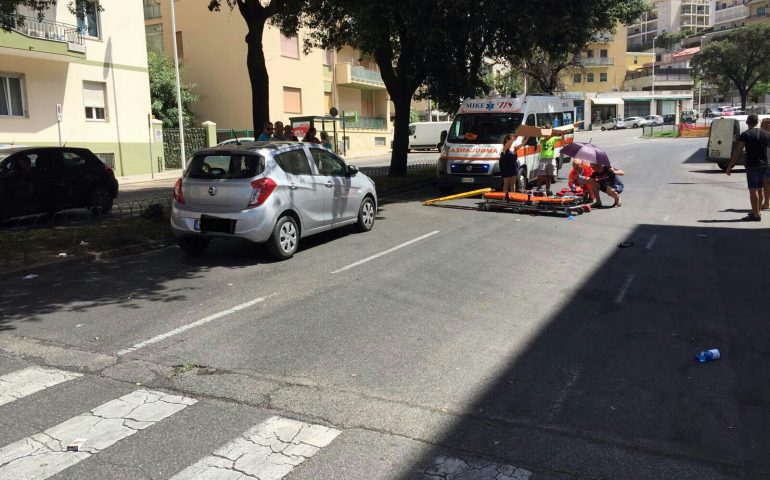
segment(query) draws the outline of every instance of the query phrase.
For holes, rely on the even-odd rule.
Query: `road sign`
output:
[[[62,105],[57,103],[56,106],[57,123],[62,121]]]

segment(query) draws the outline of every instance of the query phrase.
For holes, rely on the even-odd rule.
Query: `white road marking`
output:
[[[333,274],[339,273],[346,270],[350,269],[370,261],[395,251],[412,244],[430,237],[440,232],[438,231],[434,231],[403,243],[392,248],[361,260],[331,272]]]
[[[670,217],[670,215],[668,214],[663,217],[663,222],[668,222],[668,221]]]
[[[196,403],[195,399],[146,390],[137,390],[64,422],[45,431],[20,440],[0,449],[0,477],[4,480],[40,480],[48,478],[102,451],[116,443]],[[86,439],[79,451],[66,452],[67,446],[77,439]]]
[[[0,406],[7,404],[50,387],[82,376],[81,374],[49,368],[35,366],[0,376]]]
[[[456,458],[443,455],[439,455],[433,459],[431,464],[425,470],[421,472],[420,480],[449,479],[481,478],[492,480],[528,480],[532,477],[532,472],[506,464],[499,464],[486,460],[471,458]]]
[[[582,373],[580,368],[576,366],[572,366],[568,372],[568,377],[566,383],[552,403],[550,409],[547,419],[549,422],[555,419],[559,414],[562,408],[568,394]]]
[[[614,300],[614,303],[618,304],[622,302],[632,283],[634,279],[634,275],[630,274],[626,279],[621,289],[618,293]]]
[[[646,245],[645,247],[647,250],[651,250],[657,240],[658,236],[657,234],[654,234],[650,239]]]
[[[271,294],[265,297],[261,297],[253,300],[203,318],[192,323],[179,327],[168,332],[151,338],[138,343],[128,348],[118,351],[115,355],[122,356],[147,346],[161,341],[186,331],[200,326],[215,320],[229,315],[263,302],[276,294]]]
[[[337,429],[297,421],[277,416],[274,416],[251,428],[240,436],[174,476],[170,480],[193,480],[216,479],[227,480],[243,479],[278,480],[289,474],[294,468],[313,456],[324,447],[330,444],[341,432]]]

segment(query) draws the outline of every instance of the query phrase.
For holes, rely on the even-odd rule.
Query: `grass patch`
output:
[[[172,237],[168,218],[164,216],[151,220],[135,217],[106,216],[92,219],[88,217],[65,224],[39,227],[17,228],[6,230],[0,230],[0,266],[5,269],[79,255],[98,253],[133,245],[140,245],[155,241],[168,240]]]
[[[650,136],[654,138],[676,138],[677,136],[677,132],[673,131],[664,131],[660,132],[653,132]]]

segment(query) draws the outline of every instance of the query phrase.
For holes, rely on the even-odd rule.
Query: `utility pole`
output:
[[[171,0],[171,17],[173,52],[175,68],[177,102],[178,110],[178,121],[180,141],[182,169],[186,169],[186,158],[184,137],[183,116],[180,78],[178,54],[178,49],[176,37],[175,10],[175,0]]]

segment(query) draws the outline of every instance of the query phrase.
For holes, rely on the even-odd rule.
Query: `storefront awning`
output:
[[[621,98],[615,97],[601,97],[597,98],[591,98],[592,103],[595,105],[623,105],[625,101]]]

